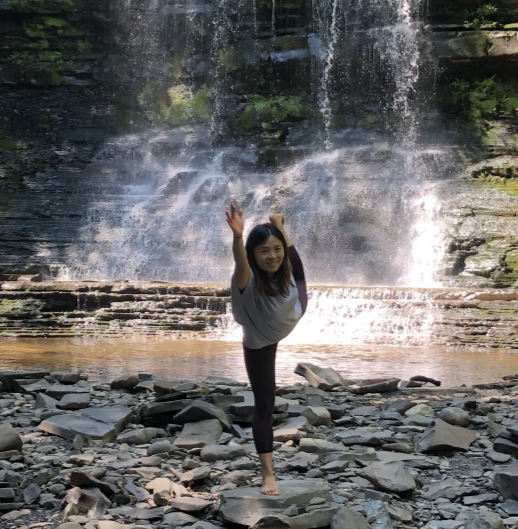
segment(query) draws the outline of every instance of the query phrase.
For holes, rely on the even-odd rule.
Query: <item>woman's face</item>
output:
[[[270,235],[266,240],[254,249],[254,256],[258,267],[265,272],[271,277],[274,273],[278,271],[283,261],[285,253],[282,243],[279,239],[272,235]]]

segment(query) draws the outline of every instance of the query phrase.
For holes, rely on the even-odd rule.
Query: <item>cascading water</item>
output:
[[[267,34],[274,40],[279,31],[274,13],[269,22],[258,23],[256,8],[244,16],[245,4],[219,0],[214,6],[214,26],[211,38],[213,113],[210,124],[157,129],[112,139],[89,167],[88,181],[100,182],[99,198],[90,204],[88,218],[79,240],[68,256],[66,279],[111,279],[227,282],[231,272],[230,234],[222,213],[232,199],[244,208],[247,226],[264,221],[271,209],[285,212],[289,229],[306,263],[308,281],[320,284],[434,286],[443,248],[439,221],[439,182],[454,171],[455,155],[430,125],[426,131],[421,125],[428,110],[422,103],[423,63],[421,52],[426,43],[416,14],[423,8],[418,0],[350,0],[342,4],[334,0],[314,0],[314,31],[308,38],[324,125],[324,137],[292,133],[291,145],[278,152],[292,161],[272,170],[264,160],[265,151],[255,146],[214,146],[231,133],[232,124],[227,119],[228,104],[240,104],[231,74],[241,36],[251,28],[254,34]],[[304,328],[293,335],[292,341],[318,343],[377,343],[377,336],[398,336],[391,343],[419,342],[418,336],[425,337],[433,311],[424,294],[417,294],[419,312],[407,311],[405,321],[394,321],[387,311],[387,301],[360,300],[358,292],[347,288],[315,291]],[[379,101],[371,123],[361,129],[358,108]],[[294,53],[271,51],[268,60],[284,61]],[[157,12],[166,19],[180,8],[161,5]],[[193,58],[192,78],[201,66]],[[232,337],[232,327],[227,327],[226,337]]]

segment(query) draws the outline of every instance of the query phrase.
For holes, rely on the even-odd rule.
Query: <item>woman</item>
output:
[[[261,493],[271,495],[280,494],[274,475],[272,458],[273,448],[273,435],[272,424],[275,395],[275,359],[278,342],[290,333],[306,310],[307,294],[303,267],[300,258],[291,241],[284,231],[284,216],[280,214],[269,215],[270,223],[255,226],[249,234],[245,245],[243,245],[243,211],[232,204],[230,210],[226,212],[227,221],[234,235],[233,250],[235,265],[231,288],[233,314],[236,322],[243,326],[243,344],[245,364],[254,396],[255,403],[252,427],[254,441],[261,464],[263,482]]]

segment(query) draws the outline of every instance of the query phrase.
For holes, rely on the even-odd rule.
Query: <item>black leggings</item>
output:
[[[275,362],[277,347],[277,343],[258,349],[250,349],[243,345],[245,365],[254,396],[255,404],[252,425],[253,436],[257,454],[273,452],[273,435],[272,424],[275,396]],[[307,305],[307,293],[303,266],[296,249],[292,245],[288,250],[290,261],[292,265],[294,277],[303,314],[305,313]]]

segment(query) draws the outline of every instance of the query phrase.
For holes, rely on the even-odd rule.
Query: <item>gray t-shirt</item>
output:
[[[253,274],[251,272],[249,281],[243,292],[240,292],[232,276],[231,287],[232,310],[235,321],[243,327],[243,344],[249,349],[258,349],[278,342],[290,334],[302,315],[302,311],[298,296],[298,292],[292,276],[290,282],[288,297],[262,295],[257,293]]]

